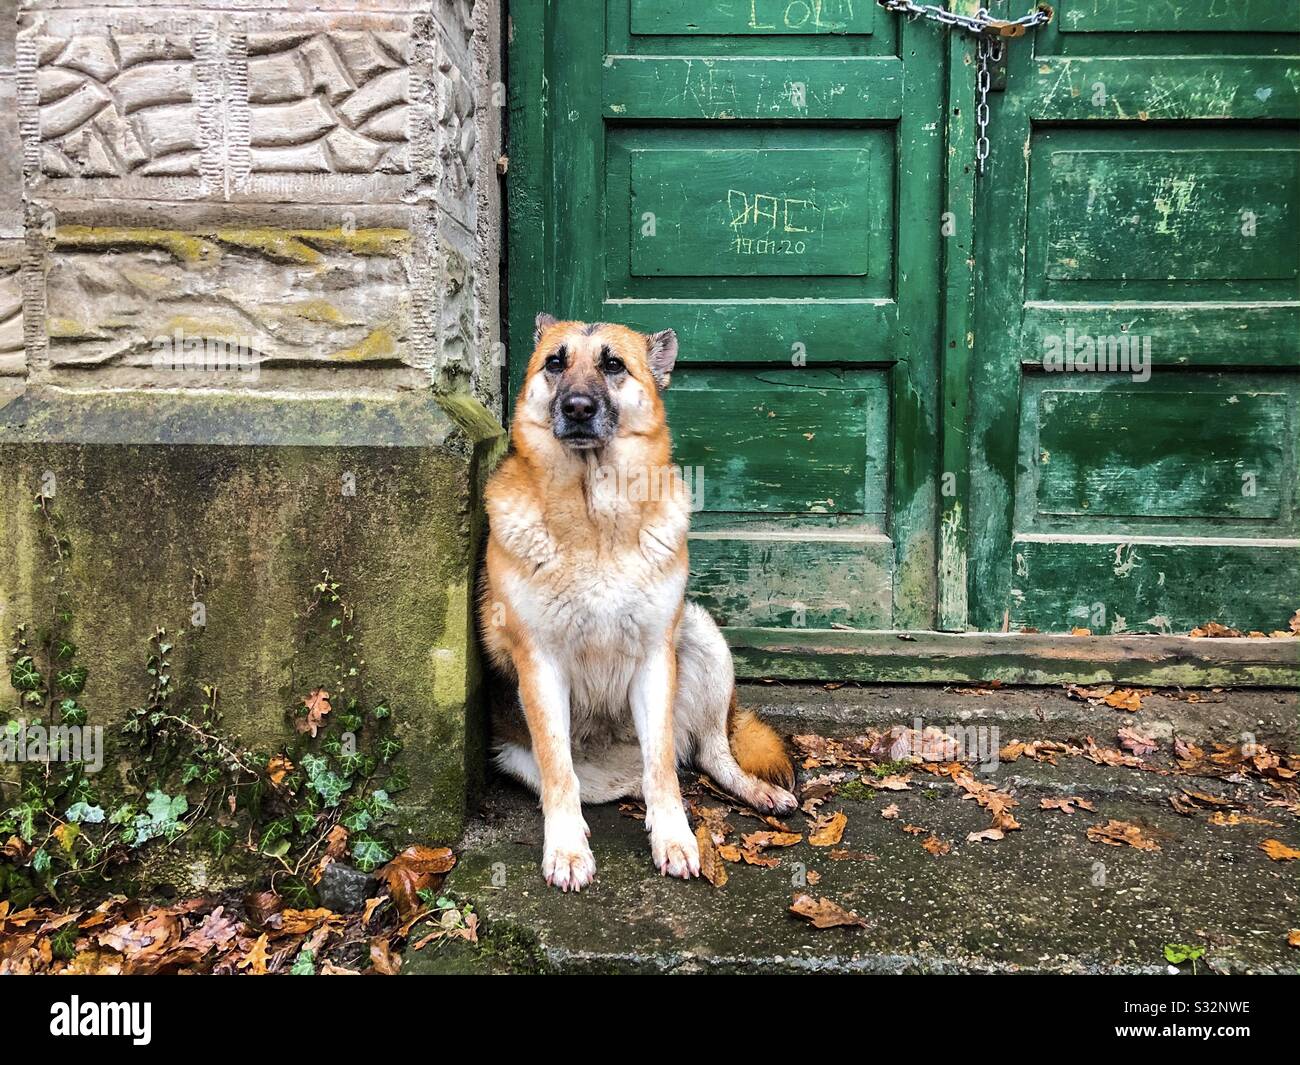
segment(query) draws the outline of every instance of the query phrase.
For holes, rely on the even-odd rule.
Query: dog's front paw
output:
[[[660,811],[653,818],[648,816],[647,821],[650,826],[650,844],[653,862],[662,874],[685,879],[700,875],[700,860],[697,842],[689,827],[684,811],[679,807],[675,810]]]
[[[587,841],[588,830],[584,821],[580,818],[562,823],[546,824],[542,870],[547,883],[564,891],[578,891],[592,882],[596,871],[595,861]]]

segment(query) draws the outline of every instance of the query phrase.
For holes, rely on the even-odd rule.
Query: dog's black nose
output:
[[[565,417],[575,421],[588,421],[595,415],[597,408],[596,400],[592,396],[581,393],[571,393],[562,400],[561,408]]]

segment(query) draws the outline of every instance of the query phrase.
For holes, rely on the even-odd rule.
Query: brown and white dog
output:
[[[682,878],[699,875],[699,853],[681,799],[676,767],[690,761],[723,788],[762,812],[785,813],[795,808],[792,765],[776,732],[736,704],[731,653],[713,620],[698,605],[685,602],[690,495],[671,461],[671,443],[660,393],[667,386],[677,355],[677,338],[670,329],[649,336],[613,324],[558,321],[545,313],[536,319],[535,347],[513,417],[510,453],[488,483],[486,496],[490,530],[479,617],[486,653],[518,693],[495,718],[496,765],[540,793],[544,819],[543,874],[550,885],[577,891],[591,882],[596,870],[580,805],[638,795],[644,800],[653,861],[662,873]]]

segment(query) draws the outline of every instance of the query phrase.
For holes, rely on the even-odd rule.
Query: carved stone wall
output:
[[[0,1],[0,375],[65,388],[225,388],[357,393],[425,388],[470,392],[499,413],[501,369],[497,301],[499,244],[500,10],[495,0],[309,0],[78,4],[63,0]]]

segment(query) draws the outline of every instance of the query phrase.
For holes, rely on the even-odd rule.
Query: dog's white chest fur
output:
[[[508,596],[519,618],[570,687],[575,720],[583,712],[618,715],[626,711],[628,686],[636,668],[655,648],[661,648],[685,597],[686,569],[678,560],[678,551],[685,538],[688,516],[672,511],[655,525],[631,529],[619,526],[617,514],[608,528],[598,526],[590,543],[557,545],[541,523],[515,514],[508,528],[494,522],[494,532],[515,549],[526,547],[532,571],[516,571],[507,581]]]

